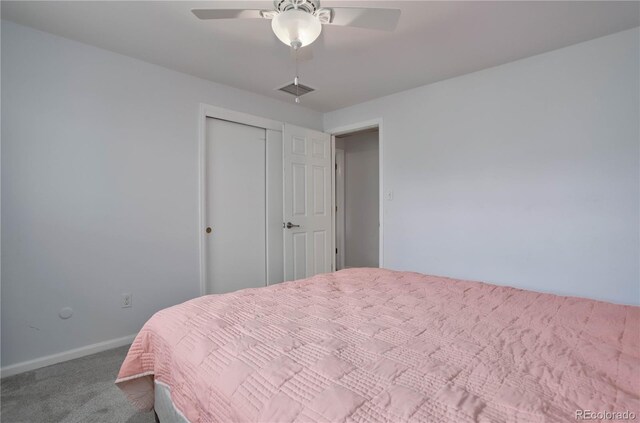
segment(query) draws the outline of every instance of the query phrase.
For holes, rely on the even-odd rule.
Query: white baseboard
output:
[[[111,349],[127,345],[132,343],[136,334],[101,342],[77,348],[59,353],[30,360],[3,367],[0,370],[0,378],[3,378],[55,364],[74,359]]]

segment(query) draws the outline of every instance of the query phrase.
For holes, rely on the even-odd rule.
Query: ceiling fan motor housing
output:
[[[274,7],[277,11],[282,12],[293,9],[297,9],[305,11],[311,14],[314,14],[320,9],[319,0],[274,0]]]
[[[326,24],[331,23],[332,17],[332,10],[320,7],[319,0],[274,0],[274,10],[262,10],[260,13],[263,18],[271,20],[275,18],[279,15],[289,11],[298,11],[306,13],[313,16],[319,20],[321,24]]]

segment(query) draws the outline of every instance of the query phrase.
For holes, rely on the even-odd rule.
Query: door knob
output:
[[[299,225],[295,225],[290,222],[288,222],[283,226],[286,227],[288,229],[294,228],[298,228],[301,226]]]
[[[211,227],[207,227],[206,229],[206,233],[209,234],[212,232],[212,228]]]

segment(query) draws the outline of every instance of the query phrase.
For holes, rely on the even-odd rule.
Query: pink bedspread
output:
[[[244,290],[224,295],[205,296],[158,312],[146,324],[135,339],[116,382],[141,409],[153,408],[153,378],[169,386],[174,404],[191,422],[407,422],[541,422],[574,421],[577,409],[595,412],[632,412],[640,420],[640,308],[576,298],[549,295],[486,284],[377,269],[353,269],[263,288]]]

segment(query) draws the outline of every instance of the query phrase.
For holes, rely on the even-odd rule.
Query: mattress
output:
[[[188,422],[549,422],[572,421],[589,413],[631,413],[640,416],[640,308],[590,300],[539,293],[489,284],[379,269],[351,269],[268,287],[201,297],[156,313],[137,335],[123,364],[116,383],[140,409],[152,410],[155,402],[154,385],[167,386],[174,409]]]
[[[171,391],[170,387],[158,381],[155,381],[154,386],[154,410],[160,422],[161,423],[188,423],[187,419],[182,414],[173,404],[171,397]]]

